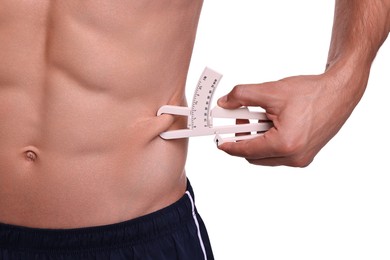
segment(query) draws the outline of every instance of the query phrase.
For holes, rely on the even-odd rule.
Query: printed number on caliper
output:
[[[242,107],[238,109],[224,109],[218,106],[210,109],[214,92],[222,77],[222,75],[206,67],[203,72],[196,87],[191,107],[187,107],[167,105],[163,106],[158,110],[157,115],[168,114],[183,116],[188,117],[188,128],[164,132],[159,135],[164,139],[170,139],[185,138],[197,136],[212,135],[216,135],[214,140],[218,146],[225,142],[232,142],[254,138],[262,134],[273,126],[271,121],[266,117],[265,113],[251,111],[246,107]],[[251,123],[213,126],[213,118],[242,119],[253,119],[258,121],[255,123]],[[227,134],[236,134],[241,132],[241,135],[232,137],[223,137]]]

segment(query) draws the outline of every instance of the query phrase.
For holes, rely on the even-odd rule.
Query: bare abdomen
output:
[[[182,196],[185,186],[184,168],[187,144],[187,140],[164,141],[157,135],[171,126],[176,127],[184,122],[174,122],[169,116],[155,117],[159,106],[168,104],[185,105],[184,88],[202,1],[186,1],[180,0],[104,2],[104,6],[93,1],[35,1],[33,6],[26,1],[0,0],[2,6],[0,23],[0,222],[36,227],[71,227],[90,226],[118,222],[154,211],[170,204]]]
[[[51,93],[41,104],[35,104],[29,96],[22,93],[7,93],[0,90],[0,159],[0,222],[37,227],[74,227],[106,224],[126,220],[156,210],[173,202],[183,193],[185,184],[184,173],[184,165],[186,154],[186,142],[182,140],[170,142],[160,139],[158,134],[172,124],[171,118],[158,118],[153,115],[154,105],[144,102],[142,110],[136,110],[139,104],[116,102],[109,96],[93,94],[83,96],[74,85],[62,88],[64,96],[60,95],[60,87],[52,92],[58,92],[58,96]],[[150,108],[150,114],[145,112],[146,108]],[[43,110],[35,109],[43,106]]]

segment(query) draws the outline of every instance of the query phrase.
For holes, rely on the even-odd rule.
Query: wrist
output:
[[[367,85],[371,67],[372,61],[364,57],[356,55],[351,54],[349,55],[340,56],[332,60],[330,60],[325,71],[323,75],[327,80],[327,82],[333,82],[326,87],[331,88],[331,92],[339,98],[344,98],[348,100],[348,104],[344,104],[351,107],[351,111],[355,107],[360,100],[363,95]]]
[[[340,55],[328,60],[324,74],[332,77],[341,81],[350,80],[352,77],[359,81],[367,81],[368,79],[372,63],[373,60],[363,55],[356,54],[352,53],[345,53],[342,55]]]

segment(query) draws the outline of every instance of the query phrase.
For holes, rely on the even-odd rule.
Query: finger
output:
[[[219,149],[233,156],[242,157],[248,159],[260,159],[274,157],[278,157],[283,156],[276,148],[277,141],[275,143],[276,129],[272,128],[265,133],[265,134],[255,138],[249,140],[245,140],[238,142],[227,142],[222,144],[218,146]]]
[[[272,157],[274,158],[255,159],[247,159],[247,161],[251,164],[261,166],[289,166],[294,167],[296,166],[292,163],[290,163],[290,161],[288,157]]]
[[[231,150],[229,151],[225,151],[231,155],[240,157],[244,157],[249,163],[254,165],[269,166],[280,166],[301,167],[305,167],[309,164],[310,164],[312,160],[308,161],[303,161],[299,160],[293,156],[289,155],[283,156],[275,156],[276,152],[275,154],[269,153],[265,153],[262,155],[256,154],[252,159],[250,155],[246,155],[242,153],[239,153],[235,154]],[[225,143],[220,146],[227,144]],[[245,141],[240,141],[243,142]]]
[[[239,85],[234,87],[231,92],[226,95],[222,97],[218,100],[218,105],[224,108],[228,109],[232,109],[237,108],[243,106],[259,106],[265,108],[273,101],[275,96],[273,92],[274,88],[277,84],[277,82],[269,82],[267,83],[257,84],[243,85]]]
[[[285,156],[283,157],[277,157],[258,159],[247,159],[248,162],[255,165],[268,166],[279,166],[284,165],[282,166],[298,167],[302,168],[306,167],[313,161],[314,157],[310,157],[310,159],[308,159],[304,157],[300,158],[297,156]]]

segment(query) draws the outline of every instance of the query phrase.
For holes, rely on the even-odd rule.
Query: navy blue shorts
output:
[[[191,187],[188,181],[187,190],[183,197],[173,204],[156,212],[131,220],[115,224],[93,227],[70,229],[37,229],[4,224],[0,224],[0,260],[37,259],[41,260],[58,259],[64,260],[91,259],[97,260],[101,259],[152,260],[210,260],[214,259],[207,232],[205,226],[194,205],[194,195]]]

